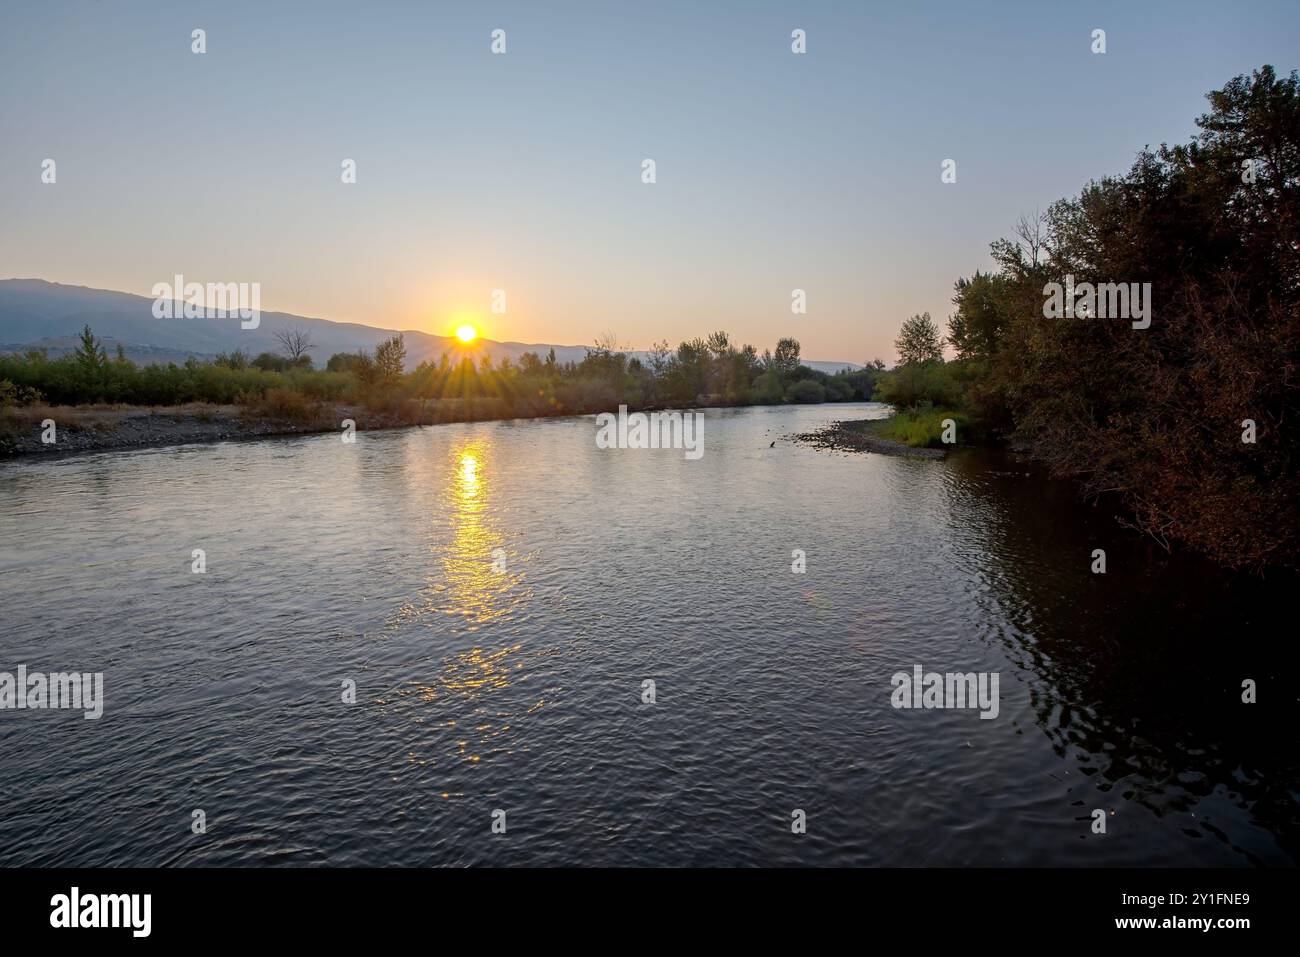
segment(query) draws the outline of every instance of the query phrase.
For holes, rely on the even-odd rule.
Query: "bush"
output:
[[[850,401],[854,398],[854,386],[842,377],[836,376],[828,378],[825,384],[826,399],[833,402]]]
[[[817,403],[824,402],[826,398],[826,390],[820,383],[809,379],[794,382],[787,391],[787,397],[790,401],[798,403]]]
[[[772,369],[756,377],[749,391],[749,400],[752,404],[767,405],[780,404],[783,400],[784,394],[779,375]]]
[[[0,379],[0,408],[6,408],[35,405],[43,401],[43,397],[39,391],[29,386],[18,386],[6,379]]]
[[[944,420],[952,419],[956,426],[956,436],[959,442],[963,440],[969,427],[969,420],[964,414],[946,409],[924,406],[918,409],[902,411],[872,427],[882,437],[914,447],[948,447],[942,440]]]
[[[322,414],[321,406],[302,393],[286,388],[269,388],[260,398],[253,400],[248,410],[261,417],[300,423],[308,423],[316,421]]]
[[[875,399],[888,403],[900,409],[915,408],[927,403],[939,406],[963,406],[963,391],[959,376],[960,364],[933,360],[928,362],[905,364],[887,373],[882,373],[876,383]]]

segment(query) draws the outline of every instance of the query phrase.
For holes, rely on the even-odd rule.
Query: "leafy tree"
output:
[[[1031,227],[991,246],[998,273],[959,282],[950,337],[972,379],[967,396],[983,396],[986,409],[1002,407],[1013,439],[1058,475],[1077,478],[1089,494],[1118,496],[1128,507],[1129,522],[1169,549],[1181,541],[1230,567],[1300,566],[1300,476],[1292,451],[1300,446],[1300,394],[1293,371],[1300,367],[1300,77],[1283,77],[1267,66],[1209,93],[1210,112],[1200,117],[1194,142],[1142,151],[1128,172],[1086,184],[1079,194],[1050,205],[1037,238]],[[1044,320],[1044,284],[1069,275],[1079,284],[1150,283],[1150,326],[1136,330],[1124,318]],[[1242,441],[1245,420],[1256,425],[1255,442]]]
[[[817,403],[825,400],[825,389],[819,382],[809,379],[804,379],[793,383],[787,391],[787,396],[791,401],[799,403]]]
[[[715,360],[721,360],[729,354],[732,350],[728,333],[724,331],[712,332],[707,338],[706,343],[707,350]]]
[[[792,338],[783,338],[778,341],[775,353],[771,361],[772,366],[783,379],[789,379],[794,377],[800,365],[800,345],[798,341]]]
[[[957,377],[959,365],[930,360],[925,362],[904,364],[893,370],[881,374],[876,384],[876,398],[902,409],[912,409],[925,405],[953,408],[963,404],[962,386]]]
[[[597,337],[593,345],[587,348],[585,357],[580,365],[584,374],[616,385],[620,384],[627,365],[627,346],[620,344],[616,335],[611,331],[606,331]]]
[[[948,342],[953,346],[959,359],[991,358],[997,351],[1005,329],[1011,320],[1010,281],[1008,276],[977,272],[971,278],[958,278],[953,299],[956,310],[949,320]]]
[[[531,351],[523,353],[520,357],[519,367],[522,374],[528,377],[540,377],[543,371],[543,365],[541,360],[537,353]]]
[[[781,404],[784,397],[784,390],[781,383],[780,378],[775,369],[767,369],[755,378],[750,389],[749,400],[752,404],[769,405]]]
[[[247,369],[250,365],[249,355],[244,350],[236,350],[230,353],[221,353],[214,360],[214,364],[235,370],[240,370]]]
[[[354,374],[363,382],[370,382],[374,380],[374,358],[363,350],[356,353],[335,353],[328,360],[326,366],[327,371]]]
[[[900,357],[900,365],[942,360],[942,346],[938,330],[929,313],[925,312],[911,317],[903,323],[895,345]]]
[[[255,368],[270,372],[286,372],[292,365],[287,358],[272,352],[261,352],[250,364]]]
[[[406,354],[402,333],[398,333],[383,341],[376,347],[374,360],[378,381],[385,384],[395,383],[402,376]]]

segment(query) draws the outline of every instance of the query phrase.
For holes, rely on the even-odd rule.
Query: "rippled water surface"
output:
[[[593,418],[472,424],[361,434],[352,446],[331,435],[0,463],[0,671],[103,671],[107,705],[98,722],[64,711],[0,711],[0,863],[49,865],[392,864],[1083,865],[1294,864],[1299,845],[1294,636],[1269,624],[1294,608],[1294,580],[1233,579],[1144,543],[1021,465],[969,452],[940,462],[816,451],[787,439],[838,418],[881,414],[878,406],[707,411],[704,458],[690,462],[678,451],[597,450]],[[927,670],[999,672],[1001,714],[892,709],[890,675],[920,665]],[[1259,682],[1260,704],[1240,703],[1242,679]],[[1090,834],[1092,809],[1106,809],[1107,834]],[[1107,574],[1089,573],[1095,547],[1107,549]],[[807,811],[808,834],[790,833],[794,808]],[[807,552],[807,574],[791,573],[792,549]],[[206,551],[207,574],[190,572],[194,548]],[[507,833],[491,834],[493,810],[506,810]],[[192,810],[206,812],[207,833],[191,834]],[[644,680],[656,682],[657,704],[642,704]],[[356,704],[342,702],[343,681],[356,681]]]

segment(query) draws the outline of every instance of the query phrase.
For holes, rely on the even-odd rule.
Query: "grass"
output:
[[[881,437],[913,447],[951,447],[942,441],[945,420],[950,419],[955,423],[957,443],[962,443],[969,421],[964,414],[950,410],[924,407],[923,408],[902,410],[891,417],[872,424],[872,429]]]
[[[110,429],[118,417],[118,406],[103,404],[73,407],[38,404],[21,407],[0,407],[0,434],[10,435],[41,428],[41,423],[48,418],[54,420],[59,427],[75,431],[90,429]]]

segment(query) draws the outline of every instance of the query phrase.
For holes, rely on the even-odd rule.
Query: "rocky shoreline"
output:
[[[341,421],[352,418],[358,430],[386,429],[433,423],[407,421],[398,416],[385,416],[347,405],[324,409],[320,417],[306,422],[259,416],[240,406],[194,404],[167,408],[103,408],[57,407],[38,410],[25,408],[23,417],[11,417],[0,423],[0,459],[31,456],[179,445],[341,431]],[[880,436],[870,427],[881,420],[837,421],[815,432],[790,436],[793,440],[820,449],[871,453],[925,459],[944,459],[946,452],[940,449],[911,447]],[[56,442],[42,442],[42,421],[54,419]]]
[[[880,436],[871,427],[884,419],[837,421],[816,432],[794,435],[795,440],[819,449],[856,452],[866,452],[903,457],[930,459],[943,459],[947,453],[942,449],[913,447]]]
[[[22,410],[26,415],[5,420],[0,435],[0,459],[16,457],[178,445],[339,431],[343,418],[354,418],[358,429],[390,428],[408,424],[341,406],[328,417],[304,423],[258,416],[236,405],[195,405],[164,408],[101,408],[57,407],[40,410]],[[51,418],[55,423],[54,442],[42,441],[42,422]]]

